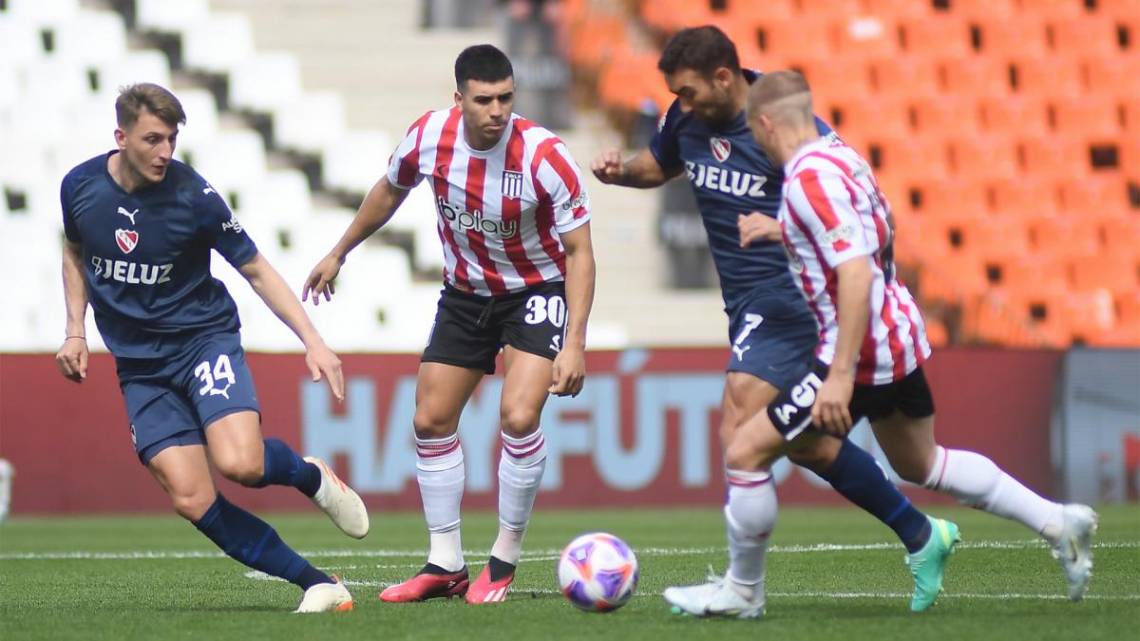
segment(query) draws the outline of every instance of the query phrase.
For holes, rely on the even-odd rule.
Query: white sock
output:
[[[776,493],[772,477],[768,471],[748,472],[727,469],[728,500],[724,510],[727,526],[730,560],[729,568],[726,577],[734,588],[748,599],[763,598],[764,592],[765,560],[769,537],[776,523],[778,511]]]
[[[460,506],[464,490],[465,472],[463,453],[457,434],[439,439],[415,439],[417,451],[417,477],[422,499],[424,513],[430,536],[430,549],[428,562],[449,571],[457,571],[465,565],[460,536]]]
[[[923,487],[949,493],[961,502],[1022,523],[1055,544],[1062,525],[1062,505],[1048,500],[1038,495],[1001,469],[990,459],[980,454],[963,450],[949,450],[939,446],[936,451],[935,463]]]
[[[542,432],[540,427],[535,432],[518,438],[502,433],[503,450],[498,469],[499,487],[499,532],[490,554],[505,562],[516,565],[521,555],[521,545],[545,468],[547,450]]]

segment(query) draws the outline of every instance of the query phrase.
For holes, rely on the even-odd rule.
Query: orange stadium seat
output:
[[[1067,290],[1069,285],[1068,280],[1068,271],[1064,262],[1052,259],[1051,257],[1024,256],[1013,259],[998,259],[993,262],[998,269],[998,278],[995,284],[1022,295],[1032,295]]]
[[[970,31],[966,21],[954,16],[938,15],[927,18],[915,18],[903,20],[900,24],[903,50],[908,53],[939,58],[955,58],[964,57],[972,54]]]
[[[792,19],[765,18],[756,24],[760,48],[764,53],[778,55],[786,59],[822,58],[834,55],[834,43],[832,25],[829,19],[823,19],[807,16]]]
[[[951,0],[949,8],[950,13],[958,17],[974,21],[979,20],[985,20],[1002,19],[1013,15],[1017,12],[1016,0]]]
[[[1112,19],[1106,17],[1088,15],[1077,18],[1070,18],[1052,21],[1049,26],[1053,48],[1057,52],[1063,54],[1098,55],[1112,55],[1120,52],[1117,36],[1116,25]]]
[[[917,180],[915,190],[920,198],[917,210],[927,217],[953,220],[965,217],[982,221],[988,210],[986,192],[980,185],[965,185],[955,179],[944,178],[940,179]]]
[[[1123,128],[1129,135],[1134,136],[1140,135],[1140,97],[1125,98],[1121,104],[1121,108],[1123,124]]]
[[[1140,17],[1140,0],[1097,0],[1096,7],[1096,14],[1114,18]]]
[[[870,60],[870,75],[872,84],[879,93],[895,95],[902,94],[916,97],[939,94],[939,75],[937,66],[933,61],[909,56],[893,56]]]
[[[1106,256],[1102,255],[1076,258],[1070,262],[1072,285],[1076,291],[1092,291],[1105,290],[1115,295],[1131,293],[1140,289],[1140,265],[1138,265],[1138,258],[1135,254],[1131,256]]]
[[[1110,98],[1082,96],[1058,98],[1052,101],[1049,110],[1051,123],[1054,129],[1062,134],[1079,135],[1087,141],[1112,140],[1121,133],[1120,114],[1116,103]]]
[[[756,2],[752,0],[729,0],[723,15],[724,19],[752,28],[763,19],[792,19],[797,11],[795,0],[773,0],[762,2]]]
[[[844,57],[837,58],[813,59],[793,61],[793,65],[804,74],[812,90],[815,104],[824,105],[846,100],[860,100],[869,99],[872,93],[868,70],[863,62]]]
[[[939,178],[947,174],[946,151],[939,138],[927,139],[905,134],[900,136],[879,135],[884,129],[875,126],[873,122],[863,125],[869,127],[873,134],[867,134],[868,148],[868,160],[872,165],[876,174],[882,174],[893,179],[903,176],[908,176],[917,179],[930,179]],[[844,130],[840,129],[841,135],[845,135]]]
[[[988,199],[992,211],[997,216],[1030,220],[1035,218],[1053,216],[1058,210],[1058,205],[1053,192],[1053,181],[1039,177],[1022,175],[1015,178],[987,182]]]
[[[1071,179],[1060,183],[1059,193],[1061,206],[1072,212],[1094,212],[1101,217],[1122,217],[1128,214],[1129,206],[1128,186],[1121,177],[1113,175],[1096,175],[1083,179]]]
[[[1008,65],[1001,61],[965,54],[961,57],[944,60],[940,65],[940,77],[943,90],[947,93],[963,97],[976,96],[997,99],[1007,96],[1011,93],[1010,75]]]
[[[955,100],[947,96],[916,97],[910,109],[913,117],[912,124],[919,133],[926,134],[942,133],[948,135],[976,135],[980,129],[976,112],[967,100]]]
[[[964,180],[988,181],[997,179],[1012,178],[1019,174],[1016,149],[1010,138],[998,135],[989,135],[984,137],[970,138],[954,138],[949,143],[949,156],[952,173]]]
[[[1028,220],[1029,232],[1036,255],[1060,261],[1096,256],[1100,250],[1099,231],[1094,225],[1090,225],[1076,213]]]
[[[945,347],[950,344],[949,332],[946,324],[937,318],[928,316],[924,318],[925,329],[928,341],[932,347],[937,348]]]
[[[1078,96],[1083,94],[1080,67],[1076,60],[1057,56],[1049,56],[1040,58],[1017,58],[1012,63],[1012,78],[1015,91],[1020,95],[1035,95],[1046,97]]]
[[[1028,58],[1046,56],[1049,52],[1045,20],[1038,15],[1026,11],[1012,16],[997,17],[993,19],[986,18],[980,25],[980,53],[998,59],[1008,59],[1016,56]]]
[[[916,2],[912,0],[865,0],[866,11],[872,16],[902,18],[926,18],[934,14],[931,4],[927,2]]]
[[[1140,138],[1133,136],[1121,138],[1119,146],[1119,159],[1118,163],[1121,171],[1126,178],[1134,182],[1140,183]]]
[[[1077,139],[1057,136],[1038,138],[1025,138],[1020,141],[1017,148],[1019,163],[1022,169],[1028,173],[1041,176],[1053,176],[1059,181],[1073,176],[1080,177],[1086,175],[1091,171],[1091,167],[1086,143]]]
[[[979,117],[982,126],[986,131],[1033,136],[1045,136],[1049,130],[1048,111],[1046,103],[1034,97],[1021,97],[1003,98],[993,97],[980,100]]]
[[[1030,247],[1028,229],[1023,220],[992,217],[980,217],[976,219],[967,219],[972,226],[964,231],[964,245],[967,250],[987,260],[998,260],[1024,259],[1030,255]]]
[[[857,58],[896,56],[899,50],[898,31],[894,20],[888,17],[877,17],[858,16],[839,20],[835,26],[835,39],[838,53],[842,56]]]
[[[887,137],[906,136],[910,131],[908,109],[906,103],[899,99],[871,98],[861,100],[844,98],[839,102],[828,105],[821,115],[826,114],[837,129],[842,133],[853,133],[857,138],[871,136]]]
[[[1140,291],[1135,291],[1117,295],[1114,300],[1117,316],[1118,324],[1125,325],[1132,325],[1140,330]]]
[[[806,15],[827,15],[839,18],[865,14],[861,0],[795,0],[800,11]]]
[[[670,33],[685,27],[708,24],[712,21],[714,16],[707,2],[695,2],[691,0],[653,0],[655,1],[641,3],[640,13],[643,20],[649,25],[666,33]]]
[[[1074,19],[1088,14],[1084,4],[1084,0],[1018,0],[1022,11],[1032,11],[1048,19]]]
[[[1105,254],[1116,256],[1140,255],[1140,221],[1135,214],[1129,214],[1124,217],[1095,217],[1096,223],[1100,231],[1100,237]]]
[[[1128,88],[1134,86],[1136,79],[1140,77],[1140,56],[1134,55],[1123,55],[1118,54],[1083,58],[1082,63],[1082,79],[1087,90],[1093,95],[1120,96],[1129,94]],[[1133,46],[1140,48],[1140,42]]]
[[[958,302],[975,298],[983,294],[989,287],[983,263],[975,255],[958,253],[940,256],[937,260],[928,260],[923,262],[915,288],[923,300],[941,300],[949,302]],[[920,258],[926,258],[925,254]]]

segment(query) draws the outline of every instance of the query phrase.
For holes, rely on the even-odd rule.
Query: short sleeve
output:
[[[432,112],[428,112],[410,126],[406,134],[390,158],[387,177],[389,183],[401,189],[410,190],[419,184],[423,177],[419,168],[419,149],[425,126]]]
[[[545,154],[537,166],[535,179],[549,196],[553,208],[555,227],[560,234],[568,232],[588,222],[590,218],[589,199],[583,183],[580,170],[563,143],[559,140]]]
[[[217,250],[234,268],[239,268],[255,258],[258,252],[257,247],[219,193],[205,183],[203,188],[197,191],[195,213],[202,226],[202,231],[211,248]]]
[[[678,170],[683,166],[680,154],[678,136],[679,121],[682,115],[678,100],[674,102],[659,121],[657,131],[649,143],[649,150],[662,168],[668,172]]]
[[[77,243],[81,241],[80,234],[73,215],[71,200],[72,199],[70,174],[61,181],[60,194],[61,209],[64,234],[68,241],[73,243]]]
[[[811,170],[805,170],[796,175],[787,190],[787,201],[789,212],[811,237],[827,265],[833,268],[855,257],[872,255],[876,248],[868,241],[859,216],[853,205],[844,177],[836,173]]]

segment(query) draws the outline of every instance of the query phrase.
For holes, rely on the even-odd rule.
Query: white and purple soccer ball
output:
[[[574,606],[586,611],[603,612],[615,610],[625,604],[633,596],[639,577],[638,562],[631,548],[618,537],[605,533],[589,533],[577,537],[562,552],[558,567],[558,577],[562,593]]]

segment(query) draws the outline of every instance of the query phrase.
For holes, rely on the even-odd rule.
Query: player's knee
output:
[[[184,492],[176,492],[171,494],[172,507],[181,517],[193,523],[201,519],[213,503],[216,497],[212,489],[207,490]]]
[[[227,479],[246,486],[254,486],[260,483],[264,476],[264,453],[259,449],[258,451],[237,453],[215,458],[215,464],[221,474]]]
[[[743,438],[734,438],[725,451],[725,464],[727,468],[735,470],[751,471],[769,467],[776,459],[775,453],[758,441],[753,439]]]
[[[539,412],[532,408],[511,408],[501,413],[501,427],[504,432],[513,437],[521,437],[533,432],[538,427],[540,418]]]
[[[423,439],[446,438],[455,432],[456,420],[452,417],[426,407],[418,407],[412,421],[416,437]]]
[[[735,418],[731,416],[726,412],[723,416],[719,428],[719,434],[722,451],[726,451],[731,443],[739,425]]]

